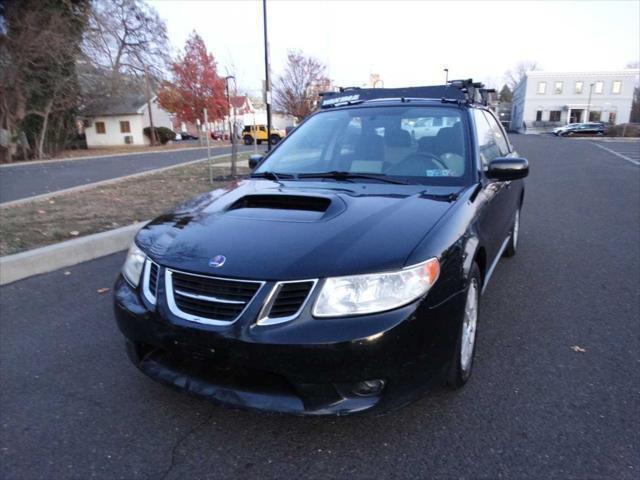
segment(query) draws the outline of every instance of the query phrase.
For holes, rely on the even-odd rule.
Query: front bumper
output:
[[[445,370],[452,355],[464,306],[464,296],[460,293],[435,306],[429,305],[428,298],[389,312],[358,317],[320,320],[312,317],[309,311],[313,301],[291,322],[268,326],[255,325],[258,311],[250,308],[233,324],[221,326],[199,324],[174,316],[167,306],[161,284],[158,292],[157,305],[151,305],[120,276],[114,288],[114,309],[118,325],[127,340],[127,352],[132,362],[147,375],[180,390],[228,405],[258,410],[306,415],[336,414],[341,415],[374,409],[383,411],[399,407],[417,398]],[[380,390],[361,394],[361,381],[382,380],[385,386]],[[256,297],[256,310],[263,300]]]

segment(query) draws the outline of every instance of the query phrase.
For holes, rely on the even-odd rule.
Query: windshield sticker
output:
[[[452,170],[448,169],[443,169],[429,170],[430,169],[426,170],[426,176],[429,177],[448,177],[453,175],[453,174]]]
[[[340,96],[341,97],[330,98],[322,101],[322,106],[328,106],[337,104],[342,103],[346,103],[358,100],[360,97],[359,93],[354,95]]]

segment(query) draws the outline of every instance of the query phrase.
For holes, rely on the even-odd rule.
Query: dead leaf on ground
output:
[[[577,345],[575,345],[570,347],[573,351],[579,353],[583,353],[587,350]]]
[[[37,213],[40,214],[44,214],[47,212],[44,210],[39,209],[38,211],[37,209]]]
[[[111,289],[105,287],[103,288],[101,288],[97,289],[97,293],[102,294],[107,292]]]

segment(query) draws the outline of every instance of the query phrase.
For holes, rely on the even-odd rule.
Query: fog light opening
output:
[[[353,383],[351,389],[354,395],[364,397],[374,396],[381,393],[385,385],[385,381],[381,379],[376,379],[372,380],[367,380],[359,382]]]

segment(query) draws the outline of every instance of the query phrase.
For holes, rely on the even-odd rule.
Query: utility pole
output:
[[[267,151],[271,151],[271,143],[270,139],[271,131],[271,94],[270,90],[269,65],[268,39],[267,30],[267,5],[266,0],[263,0],[263,19],[264,41],[265,67],[265,98],[267,117]]]
[[[210,150],[210,139],[209,124],[207,108],[204,108],[203,113],[204,113],[205,131],[206,136],[207,156],[207,160],[209,168],[210,183],[213,184],[213,166],[211,161]]]
[[[590,82],[590,87],[588,101],[586,113],[586,119],[584,119],[584,122],[589,122],[590,108],[591,99],[592,95],[592,90],[594,85],[593,81],[591,84]]]
[[[146,89],[147,102],[148,110],[150,125],[150,141],[152,147],[156,144],[156,139],[155,130],[153,122],[152,110],[151,103],[151,95],[149,79],[147,67],[145,63],[144,70]]]
[[[230,99],[229,82],[230,79],[234,79],[235,83],[235,76],[230,75],[225,77],[227,101],[229,110],[228,119],[230,136],[231,146],[231,176],[234,177],[237,175],[237,154],[236,131],[236,122],[235,109],[234,109]],[[232,110],[233,112],[233,125],[231,120]],[[234,88],[234,97],[236,97],[237,93]]]

